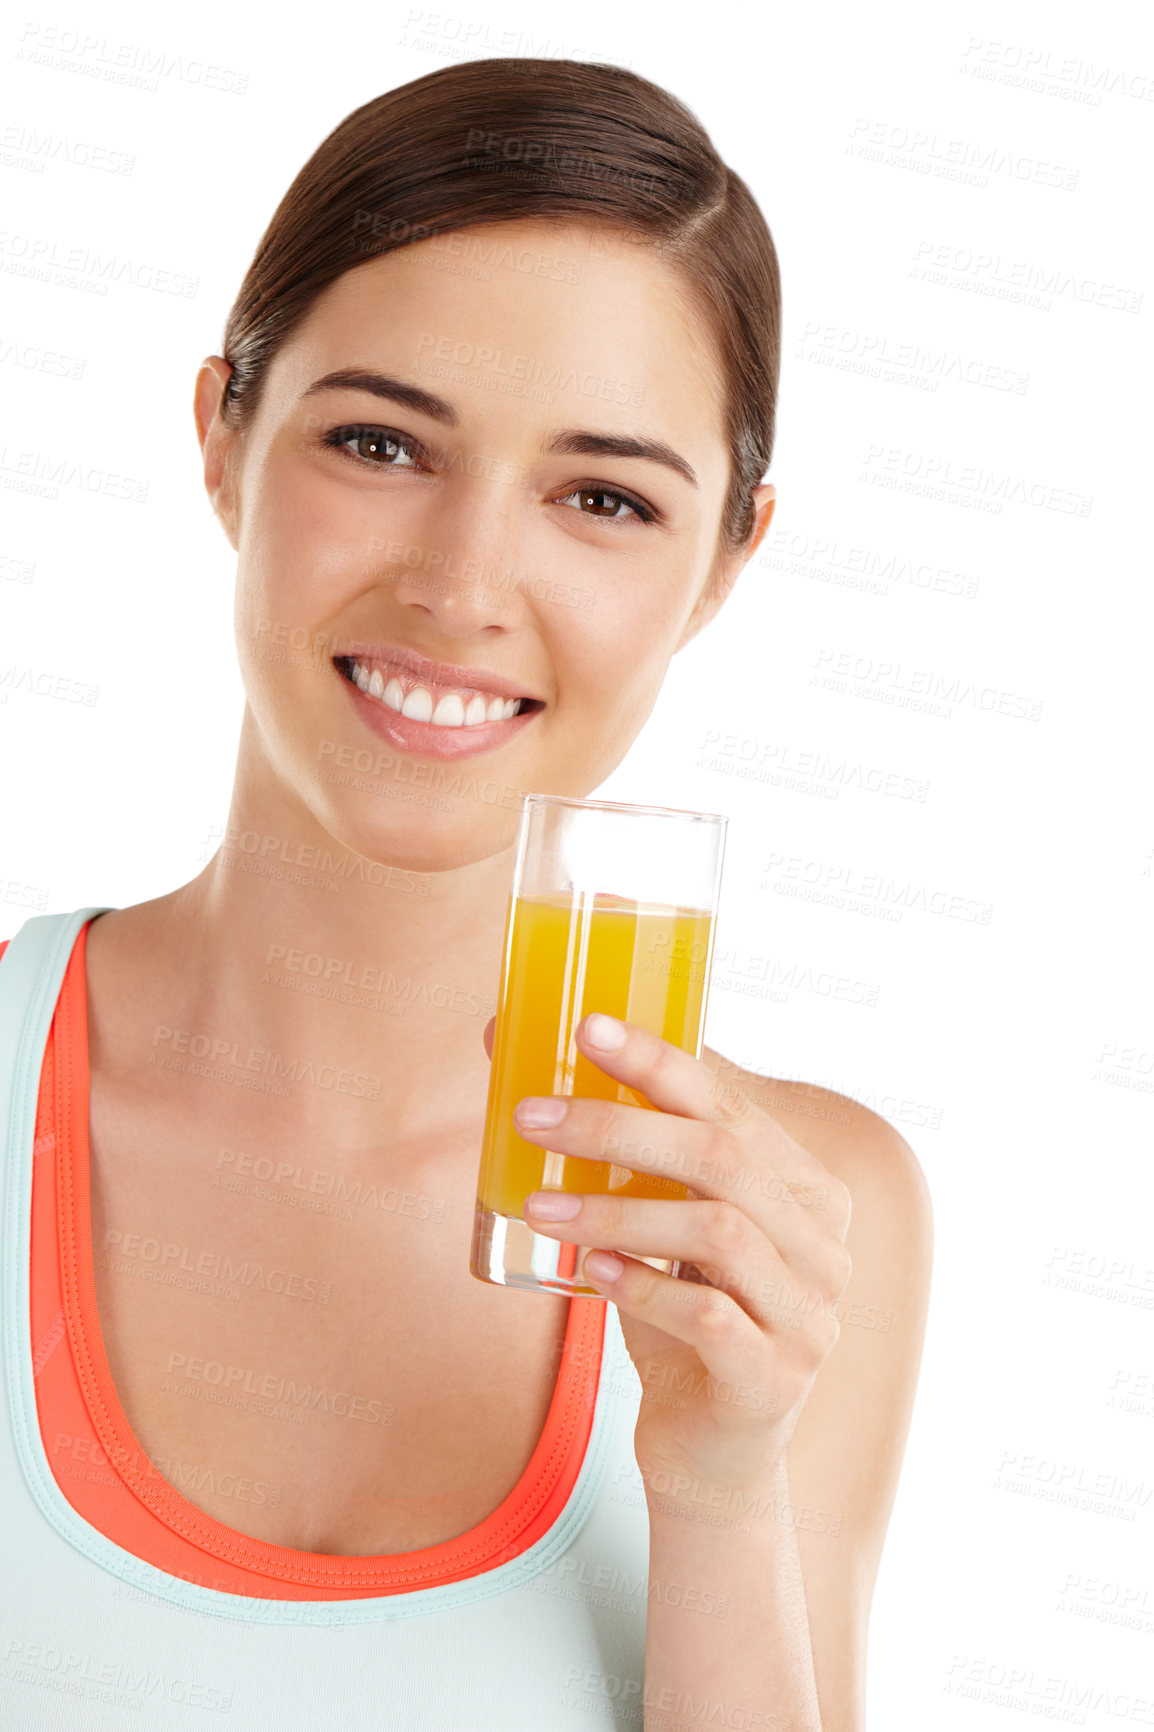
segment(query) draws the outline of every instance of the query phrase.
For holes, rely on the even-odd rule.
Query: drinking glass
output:
[[[619,1084],[577,1050],[576,1026],[589,1012],[603,1012],[646,1029],[700,1058],[727,819],[723,815],[529,793],[523,797],[507,922],[470,1263],[471,1272],[481,1280],[533,1290],[602,1297],[577,1274],[585,1248],[537,1234],[523,1219],[525,1197],[538,1188],[684,1200],[687,1186],[659,1175],[634,1171],[624,1162],[594,1161],[548,1150],[519,1136],[511,1115],[525,1095],[576,1095],[651,1107],[641,1092]],[[671,1259],[644,1257],[653,1267],[676,1276],[681,1265]]]

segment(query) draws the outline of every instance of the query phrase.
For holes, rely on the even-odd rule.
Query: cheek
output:
[[[310,627],[339,606],[358,555],[363,568],[370,536],[315,477],[269,463],[257,471],[247,492],[238,566],[238,626],[254,630],[259,621],[274,620],[289,628]]]
[[[571,680],[560,670],[562,692],[569,681],[583,706],[592,704],[607,723],[618,727],[641,721],[649,714],[667,669],[676,638],[674,620],[680,618],[665,592],[660,594],[656,587],[624,576],[593,588],[589,609],[577,611],[567,632],[561,627],[553,633]]]

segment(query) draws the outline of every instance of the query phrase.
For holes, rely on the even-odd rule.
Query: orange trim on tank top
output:
[[[88,1071],[85,926],[76,939],[58,1000],[40,1078],[34,1157],[31,1242],[32,1336],[38,1421],[47,1457],[60,1491],[80,1516],[122,1549],[170,1574],[227,1592],[284,1600],[353,1599],[400,1593],[466,1580],[515,1558],[543,1537],[562,1513],[582,1467],[591,1429],[602,1356],[606,1309],[604,1302],[587,1297],[571,1299],[560,1369],[542,1434],[518,1485],[488,1518],[455,1539],[414,1551],[377,1557],[318,1554],[265,1543],[213,1519],[181,1495],[154,1467],[136,1441],[116,1393],[102,1340],[95,1294],[89,1203]]]

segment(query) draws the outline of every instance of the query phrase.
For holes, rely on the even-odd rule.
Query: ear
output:
[[[752,490],[755,513],[754,527],[749,539],[739,551],[717,561],[686,625],[674,653],[691,641],[716,614],[732,589],[739,574],[757,551],[769,527],[776,505],[776,487],[764,482]]]
[[[238,455],[236,431],[225,425],[221,413],[224,390],[232,372],[230,364],[218,355],[205,358],[198,372],[194,396],[194,411],[198,440],[203,456],[206,493],[234,551],[238,545],[238,506],[234,471]]]

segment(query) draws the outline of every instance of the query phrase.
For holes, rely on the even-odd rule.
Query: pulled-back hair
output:
[[[652,242],[684,278],[713,329],[722,361],[731,474],[720,529],[727,548],[739,551],[754,527],[753,488],[761,481],[772,455],[780,355],[780,278],[769,228],[746,184],[721,160],[700,122],[684,104],[656,84],[615,66],[563,60],[498,58],[446,67],[376,97],[348,115],[320,145],[284,195],[258,247],[226,324],[222,353],[233,369],[222,408],[229,425],[243,429],[254,415],[267,366],[325,289],[347,270],[406,245],[447,232],[522,219],[601,225]]]

